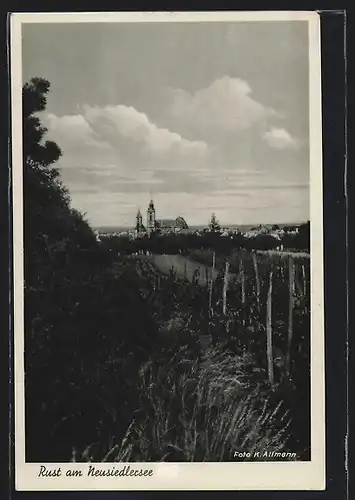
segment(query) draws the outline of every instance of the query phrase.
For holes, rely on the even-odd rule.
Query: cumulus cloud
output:
[[[289,134],[285,129],[281,128],[272,128],[263,135],[263,140],[271,147],[275,149],[281,150],[286,149],[295,149],[298,145],[298,141]]]
[[[202,141],[190,141],[183,138],[180,134],[171,131],[166,128],[160,128],[155,124],[151,122],[146,114],[138,111],[131,106],[118,105],[116,106],[95,107],[85,106],[83,111],[85,119],[89,122],[92,128],[103,136],[113,137],[118,134],[124,137],[144,145],[154,152],[167,152],[171,150],[184,154],[205,154],[208,148],[206,143]]]
[[[172,150],[178,153],[184,154],[204,155],[209,147],[202,141],[191,141],[184,138],[179,134],[164,128],[160,128],[149,120],[146,114],[140,112],[133,108],[121,105],[101,107],[92,107],[87,105],[83,107],[82,114],[58,116],[49,113],[44,119],[45,123],[52,134],[57,134],[70,143],[79,141],[87,146],[103,148],[108,148],[110,144],[116,145],[120,136],[144,145],[153,152],[168,152]]]
[[[198,90],[192,94],[181,89],[171,90],[171,103],[167,111],[172,123],[187,130],[199,137],[212,138],[221,134],[233,134],[247,130],[255,124],[266,122],[268,118],[277,116],[276,111],[265,106],[252,97],[252,91],[248,83],[242,79],[225,76],[216,80],[208,87]]]

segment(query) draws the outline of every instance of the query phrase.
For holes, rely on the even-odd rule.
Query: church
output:
[[[153,233],[160,234],[178,233],[181,231],[189,229],[189,227],[186,222],[184,218],[180,216],[175,219],[156,219],[156,212],[153,200],[151,200],[148,207],[147,212],[147,221],[146,228],[143,224],[143,217],[139,209],[136,216],[136,221],[135,232],[137,237],[151,236]]]

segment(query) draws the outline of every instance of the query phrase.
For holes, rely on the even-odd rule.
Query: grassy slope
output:
[[[277,386],[271,390],[265,380],[265,374],[251,354],[239,355],[220,344],[202,351],[199,342],[199,327],[193,320],[186,296],[192,285],[181,290],[182,284],[172,288],[173,277],[164,277],[160,291],[153,291],[151,287],[154,270],[144,259],[138,262],[132,259],[131,263],[137,266],[142,281],[146,281],[147,299],[152,303],[152,315],[158,312],[163,296],[166,300],[158,315],[160,340],[146,361],[142,363],[137,375],[134,416],[127,424],[123,439],[112,434],[112,439],[103,446],[92,445],[75,455],[75,460],[112,461],[211,461],[232,460],[234,451],[289,451],[296,452],[302,457],[307,446],[302,440],[291,448],[289,438],[289,417],[281,388]]]

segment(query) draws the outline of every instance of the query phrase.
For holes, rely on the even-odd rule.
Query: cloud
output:
[[[166,128],[160,128],[149,120],[146,114],[138,111],[131,106],[118,105],[116,106],[94,107],[84,106],[84,116],[91,126],[92,129],[103,136],[114,137],[118,135],[142,144],[152,151],[156,153],[174,151],[184,155],[188,154],[201,155],[205,154],[208,148],[207,144],[202,141],[189,141],[176,132],[172,132]]]
[[[60,167],[64,170],[72,168],[95,172],[103,176],[109,176],[121,173],[127,173],[142,181],[148,175],[143,170],[156,170],[176,167],[188,169],[191,164],[199,165],[199,160],[203,159],[208,153],[208,144],[203,141],[191,141],[185,138],[180,134],[158,126],[150,121],[147,115],[138,111],[132,107],[122,105],[101,107],[84,105],[78,114],[58,116],[54,114],[43,114],[41,118],[48,129],[48,138],[56,141],[63,151],[63,156],[60,161]]]
[[[76,168],[84,165],[89,170],[101,169],[103,175],[116,169],[127,170],[131,172],[144,164],[149,167],[151,163],[159,169],[159,160],[163,165],[186,164],[189,160],[194,161],[204,157],[208,152],[208,145],[202,141],[191,141],[186,139],[179,134],[158,126],[150,121],[146,114],[142,113],[131,107],[119,105],[102,107],[84,105],[80,114],[59,116],[52,114],[43,114],[42,119],[49,132],[48,137],[56,141],[63,151],[61,162],[62,168]]]
[[[281,128],[272,128],[263,135],[263,140],[271,147],[275,149],[281,150],[286,149],[295,149],[298,145],[298,141],[289,134],[285,129]]]
[[[298,211],[297,195],[306,200],[307,193],[299,168],[283,168],[286,154],[289,166],[297,164],[297,152],[286,151],[297,148],[298,142],[283,128],[274,126],[275,120],[281,119],[278,113],[255,99],[247,82],[237,78],[224,77],[214,81],[210,86],[191,93],[181,90],[170,91],[170,103],[166,101],[152,121],[149,114],[128,105],[82,106],[73,115],[42,114],[41,118],[48,129],[48,138],[57,142],[64,153],[58,163],[64,183],[70,188],[73,206],[88,214],[89,219],[96,225],[133,224],[137,205],[144,209],[151,190],[162,217],[172,217],[177,214],[185,215],[191,224],[207,221],[211,212],[218,208],[218,217],[224,222],[247,221],[249,216],[270,218],[282,198],[282,204],[294,197]],[[280,159],[279,149],[285,149],[285,155]]]
[[[252,97],[252,91],[248,83],[241,79],[224,76],[214,81],[209,87],[198,90],[192,94],[181,89],[171,90],[171,102],[167,112],[172,123],[176,126],[190,131],[193,136],[209,138],[218,137],[222,134],[233,134],[250,129],[253,125],[263,123],[270,118],[278,116],[275,110],[265,106]]]

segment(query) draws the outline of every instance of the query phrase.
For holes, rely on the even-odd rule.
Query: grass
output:
[[[298,454],[293,460],[308,459],[308,436],[301,433],[307,426],[307,392],[300,401],[296,398],[303,394],[302,381],[308,378],[306,362],[298,356],[296,375],[300,373],[301,381],[296,381],[296,388],[280,374],[274,377],[276,382],[272,388],[268,385],[266,367],[255,354],[263,353],[265,336],[258,326],[265,312],[257,313],[244,338],[239,316],[228,331],[228,335],[217,336],[218,324],[214,333],[214,346],[203,351],[199,343],[205,327],[204,323],[196,322],[195,311],[188,307],[192,300],[202,294],[201,288],[179,283],[173,277],[165,276],[161,281],[161,289],[155,290],[150,300],[152,313],[156,310],[159,328],[156,345],[144,362],[134,371],[134,385],[129,389],[134,392],[132,412],[122,427],[109,430],[105,438],[89,446],[82,452],[74,451],[72,459],[77,461],[108,462],[178,462],[233,461],[235,451],[251,454],[249,460],[255,460],[254,452],[290,452]],[[278,275],[275,281],[275,310],[273,338],[276,347],[281,349],[286,338],[285,321],[280,319],[284,304],[280,299],[287,288],[286,268],[283,276],[275,265]],[[145,261],[139,261],[141,280],[146,280],[147,290],[156,279],[156,270]],[[234,317],[240,305],[238,287],[231,284],[229,292],[230,311]],[[261,257],[258,267],[262,276],[261,285],[266,279],[270,259]],[[251,257],[245,266],[248,279],[255,273]],[[295,312],[295,335],[301,329],[307,331],[306,326],[300,323]],[[120,413],[121,407],[111,399],[112,412]],[[237,340],[245,344],[249,349],[236,349],[234,344]],[[247,283],[247,295],[251,297],[253,290],[249,279]],[[216,307],[217,324],[221,323],[221,317]],[[273,460],[267,456],[258,460]],[[307,345],[307,338],[300,343]],[[252,350],[253,341],[258,345]],[[215,289],[220,294],[217,282]]]

